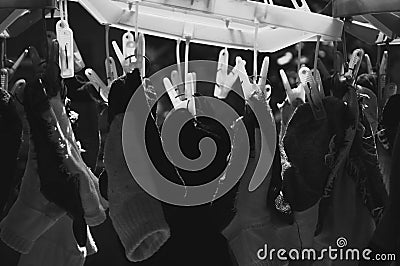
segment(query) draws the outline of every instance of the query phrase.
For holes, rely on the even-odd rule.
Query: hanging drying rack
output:
[[[298,6],[296,0],[292,0],[296,8],[289,8],[267,3],[241,0],[148,0],[137,1],[127,0],[69,0],[79,3],[101,24],[125,30],[135,31],[136,21],[138,21],[138,30],[145,34],[172,39],[183,39],[190,38],[190,42],[224,47],[250,50],[254,48],[255,27],[259,26],[257,47],[260,52],[274,52],[299,42],[312,39],[319,35],[326,41],[340,40],[344,23],[339,19],[311,12],[305,0],[301,0],[303,6]],[[135,5],[138,5],[138,18],[136,19]]]
[[[56,0],[0,0],[0,38],[4,39],[14,37],[18,35],[42,18],[42,9],[55,9],[56,5]]]
[[[352,18],[353,22],[351,23],[345,23],[345,30],[353,34],[357,37],[371,44],[371,42],[375,37],[375,44],[386,43],[390,42],[390,44],[399,44],[400,30],[400,1],[396,0],[335,0],[333,3],[333,17],[343,17]]]

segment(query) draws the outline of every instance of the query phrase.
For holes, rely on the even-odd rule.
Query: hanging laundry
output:
[[[74,218],[73,231],[79,245],[86,246],[87,234],[86,223],[90,225],[97,225],[104,221],[105,217],[104,211],[107,206],[106,202],[100,195],[97,179],[87,167],[80,156],[80,149],[76,141],[60,95],[62,91],[59,74],[59,69],[56,64],[58,60],[58,43],[54,41],[51,48],[50,56],[51,60],[47,63],[46,72],[29,84],[24,92],[24,106],[30,127],[32,146],[36,148],[30,152],[35,154],[36,162],[32,167],[37,167],[37,171],[27,167],[32,171],[37,172],[39,180],[29,181],[35,184],[28,189],[37,189],[38,193],[33,193],[25,197],[39,197],[39,207],[33,208],[46,213],[46,206],[51,202],[50,206],[55,205],[49,210],[56,209],[55,214],[37,218],[39,214],[33,215],[28,219],[22,219],[20,227],[14,223],[10,228],[16,227],[15,231],[11,230],[2,230],[2,234],[11,234],[9,241],[17,241],[13,238],[19,239],[15,248],[25,252],[29,251],[34,241],[62,216],[65,211]],[[30,219],[43,219],[38,229],[22,241],[18,234],[26,234],[23,226],[30,226]],[[8,224],[23,214],[23,207],[16,204],[2,223]],[[40,59],[35,49],[31,48],[30,55],[35,66],[40,65]],[[27,180],[33,180],[32,173],[27,173]],[[43,201],[43,195],[47,200]]]
[[[88,241],[84,247],[79,247],[73,235],[72,228],[72,220],[66,215],[64,215],[36,241],[31,251],[27,254],[22,254],[18,262],[18,266],[55,266],[53,265],[62,266],[83,266],[85,261],[86,256],[92,255],[97,252],[97,248],[88,228]]]
[[[138,70],[134,70],[133,73],[129,73],[124,77],[115,81],[112,85],[109,97],[109,115],[110,131],[107,138],[105,146],[105,164],[108,177],[108,192],[110,215],[114,227],[125,249],[126,256],[130,261],[137,262],[150,258],[153,254],[157,252],[170,237],[170,230],[168,225],[165,220],[162,208],[160,202],[150,196],[137,184],[127,166],[123,152],[122,143],[122,126],[125,110],[130,99],[133,94],[141,84],[140,74]],[[131,132],[131,140],[137,142],[143,138],[143,133],[139,127],[137,132]],[[151,167],[145,167],[143,175],[152,175]],[[143,164],[145,159],[138,158],[136,163]],[[143,97],[143,108],[146,108],[146,102]],[[142,151],[144,156],[146,156],[146,151]]]
[[[8,92],[0,88],[0,145],[1,149],[0,156],[0,169],[2,169],[1,178],[2,185],[0,187],[0,217],[3,217],[3,212],[11,191],[13,188],[17,164],[17,157],[21,143],[22,135],[22,122],[18,115],[14,100]]]

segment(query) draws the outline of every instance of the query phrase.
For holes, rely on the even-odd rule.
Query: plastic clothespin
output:
[[[107,25],[105,25],[105,41],[106,53],[105,66],[107,81],[107,85],[110,86],[111,86],[112,82],[118,78],[118,74],[115,62],[113,57],[110,56],[109,41],[109,33],[110,27],[107,23]]]
[[[320,73],[318,69],[312,69],[311,71],[314,78],[317,83],[318,87],[320,93],[322,98],[326,97],[323,85],[322,80]],[[315,75],[314,73],[315,70]]]
[[[293,89],[291,87],[289,81],[285,72],[282,68],[279,72],[285,89],[288,101],[290,104],[294,103],[296,99],[301,99],[303,102],[304,104],[306,98],[305,93],[304,86],[300,83],[297,88]]]
[[[114,80],[118,79],[118,74],[115,61],[113,57],[109,57],[105,60],[107,79],[107,84],[110,86]]]
[[[265,92],[264,91],[270,94],[271,92],[271,88],[269,84],[267,86],[267,79],[269,67],[269,58],[267,55],[265,58],[264,56],[263,63],[261,69],[260,75],[258,81],[258,85],[261,90],[261,91]],[[269,95],[268,96],[269,98]]]
[[[236,66],[238,70],[238,75],[241,82],[242,88],[244,94],[245,100],[249,100],[252,95],[254,94],[255,90],[255,89],[248,76],[247,73],[245,66],[247,62],[240,57],[236,57]]]
[[[381,61],[379,69],[378,91],[378,98],[379,108],[381,111],[384,106],[383,105],[384,97],[384,93],[387,82],[387,73],[388,55],[388,51],[384,51]]]
[[[82,57],[77,45],[74,39],[73,41],[73,53],[74,65],[74,69],[75,73],[80,71],[85,68],[85,64]]]
[[[369,56],[366,52],[364,55],[365,62],[366,60],[367,69],[367,73],[370,74],[374,74],[374,73],[370,57]]]
[[[104,83],[93,69],[92,69],[89,68],[85,70],[85,74],[87,78],[88,78],[90,82],[96,89],[98,91],[104,102],[108,102],[108,96],[110,89],[109,87],[104,84]]]
[[[135,54],[136,58],[136,66],[139,70],[141,74],[141,77],[144,78],[146,73],[145,64],[145,59],[144,61],[145,55],[145,38],[143,33],[139,33],[138,36],[136,52]]]
[[[22,62],[29,52],[28,49],[25,49],[24,51],[15,62],[9,71],[9,74],[12,75],[14,74]]]
[[[136,45],[134,35],[130,32],[129,31],[124,34],[123,33],[122,42],[123,54],[124,58],[127,62],[126,63],[128,64],[136,61],[135,54]]]
[[[326,112],[323,105],[322,100],[322,98],[316,81],[313,76],[312,72],[308,67],[304,66],[302,67],[301,67],[298,74],[299,74],[300,81],[304,87],[306,96],[310,104],[313,113],[316,120],[320,120],[326,118]]]
[[[197,113],[196,106],[195,98],[194,96],[196,93],[196,86],[197,76],[195,72],[193,72],[188,74],[187,82],[188,82],[187,86],[185,86],[185,88],[191,96],[188,100],[188,109],[191,114],[196,117]]]
[[[186,44],[185,55],[185,84],[183,84],[181,77],[176,69],[171,72],[171,80],[167,76],[163,80],[163,84],[174,107],[174,109],[187,108],[192,115],[196,116],[197,112],[195,100],[194,96],[196,92],[196,87],[197,77],[195,72],[188,73],[188,69],[189,45],[187,40]]]
[[[318,71],[319,69],[322,79],[324,80],[328,79],[330,76],[330,74],[327,68],[320,58],[318,58],[317,63]]]
[[[73,77],[75,73],[74,68],[74,44],[73,31],[69,27],[68,23],[67,0],[60,0],[60,12],[61,20],[56,23],[56,34],[60,49],[59,57],[60,57],[59,61],[59,65],[61,70],[61,78],[69,78]]]
[[[354,50],[350,58],[348,69],[348,70],[345,75],[345,76],[352,85],[354,86],[355,83],[357,78],[358,72],[360,68],[361,64],[363,60],[364,54],[365,54],[363,49],[359,48],[359,49]]]
[[[11,95],[15,95],[18,91],[21,91],[24,87],[25,89],[26,83],[27,82],[23,79],[20,79],[16,81],[13,86],[9,91]]]
[[[125,58],[116,41],[112,41],[112,44],[114,51],[116,54],[121,66],[124,67],[125,62]]]
[[[230,91],[231,91],[233,85],[236,81],[238,77],[238,72],[235,66],[229,74],[228,75],[229,61],[229,53],[227,48],[220,50],[217,68],[216,81],[216,83],[214,91],[214,96],[221,99],[225,99]]]
[[[250,80],[245,69],[246,61],[241,58],[242,57],[237,57],[236,60],[236,64],[235,68],[237,69],[240,81],[241,81],[243,93],[244,93],[245,100],[249,100],[251,96],[257,92],[261,92],[265,94],[266,99],[270,99],[269,98],[271,92],[270,88],[269,91],[266,90],[267,86],[265,86],[268,73],[269,62],[269,58],[265,57],[263,61],[263,65],[261,69],[260,77],[257,83],[257,80],[253,80],[253,84]]]
[[[173,105],[174,109],[188,108],[190,112],[194,115],[195,115],[195,105],[191,108],[189,108],[189,104],[189,100],[185,97],[183,101],[178,93],[177,87],[180,85],[178,77],[178,73],[175,69],[171,74],[171,80],[167,77],[164,78],[163,81],[164,86]],[[188,73],[188,84],[185,88],[185,94],[191,95],[192,94],[196,93],[196,74],[194,73]]]
[[[299,9],[304,11],[311,12],[311,11],[308,5],[305,0],[300,0],[302,5],[300,7],[299,5],[297,1],[298,0],[291,0],[292,3],[296,9]]]
[[[9,73],[6,68],[1,68],[0,71],[0,87],[4,90],[8,91],[9,74]]]
[[[334,68],[335,72],[341,76],[342,75],[344,75],[344,62],[343,55],[340,51],[336,51],[334,56],[335,56],[334,64]]]
[[[112,82],[117,79],[118,79],[118,74],[116,66],[116,64],[113,57],[109,57],[105,59],[105,66],[107,78],[107,82],[108,86],[111,86]]]

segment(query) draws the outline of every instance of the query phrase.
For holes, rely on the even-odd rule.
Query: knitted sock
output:
[[[36,241],[31,251],[27,254],[23,254],[20,258],[18,266],[55,266],[53,265],[62,266],[83,266],[86,256],[93,254],[97,252],[97,248],[91,235],[88,229],[88,241],[85,247],[80,248],[77,244],[72,231],[72,220],[67,216],[63,216],[46,232]]]
[[[162,208],[160,203],[145,192],[134,180],[129,170],[124,158],[122,146],[122,130],[123,114],[118,114],[114,119],[111,125],[107,140],[105,146],[105,164],[108,175],[108,192],[110,215],[114,227],[124,247],[127,258],[131,261],[135,262],[144,260],[152,256],[168,239],[170,235],[169,228],[165,220]],[[134,136],[136,132],[132,132],[132,139],[138,141]],[[152,175],[151,170],[142,174]],[[143,159],[142,161],[137,163],[143,163]]]
[[[104,212],[108,205],[106,200],[101,195],[98,182],[98,179],[87,166],[82,158],[80,148],[77,144],[68,116],[66,115],[66,111],[59,94],[49,100],[52,109],[58,121],[63,135],[71,148],[71,153],[69,159],[65,159],[64,162],[72,174],[79,174],[79,184],[82,203],[85,213],[85,219],[88,225],[93,226],[99,225],[106,219],[105,212]]]
[[[0,237],[8,246],[21,253],[26,254],[31,250],[36,240],[52,226],[55,224],[58,219],[65,215],[65,211],[60,208],[55,204],[50,202],[44,197],[40,191],[40,183],[37,171],[37,163],[33,144],[31,141],[29,150],[28,159],[19,194],[17,200],[14,204],[5,218],[1,221],[0,228],[1,228]]]

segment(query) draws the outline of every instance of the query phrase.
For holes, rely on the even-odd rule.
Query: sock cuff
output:
[[[52,226],[56,223],[57,220],[65,214],[65,213],[55,218],[50,218],[43,213],[28,206],[18,199],[12,207],[7,215],[1,222],[0,226],[1,230],[0,234],[0,238],[3,242],[16,251],[23,254],[29,253],[33,246],[36,240]]]
[[[110,203],[110,216],[114,227],[125,249],[126,257],[131,261],[135,262],[142,261],[149,258],[160,249],[163,244],[167,241],[170,236],[170,230],[168,225],[165,220],[162,208],[160,203],[148,195],[144,192],[141,192],[126,200],[120,205],[114,206]]]

